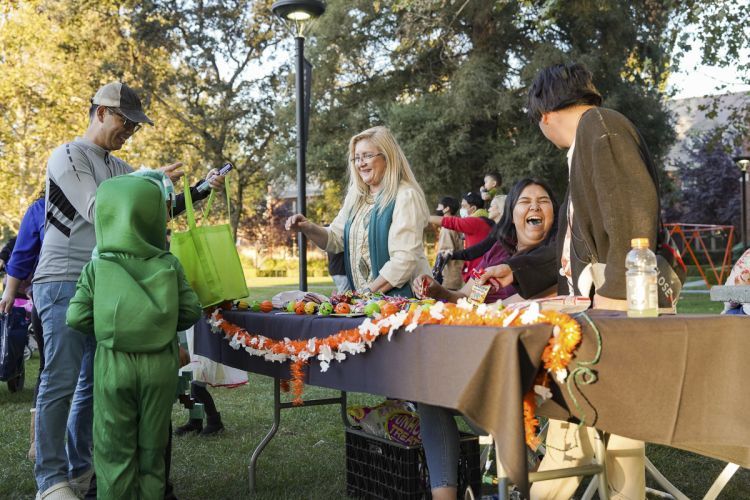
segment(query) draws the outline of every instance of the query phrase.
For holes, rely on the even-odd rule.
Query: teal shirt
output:
[[[395,204],[395,200],[380,210],[377,206],[371,211],[368,233],[368,244],[372,271],[376,277],[379,273],[380,269],[389,261],[390,257],[388,243],[389,232],[392,221]],[[352,221],[349,217],[344,228],[344,246],[346,273],[350,288],[354,289],[350,263],[349,236]],[[401,287],[392,289],[385,293],[390,296],[413,297],[413,293],[409,281]]]

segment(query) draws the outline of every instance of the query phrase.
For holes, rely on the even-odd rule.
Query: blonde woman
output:
[[[423,232],[429,218],[429,211],[424,194],[415,177],[403,152],[387,127],[377,126],[361,132],[350,139],[348,151],[349,169],[349,184],[343,206],[329,227],[323,227],[308,220],[300,213],[287,218],[286,230],[301,231],[320,248],[333,253],[344,251],[347,277],[351,288],[361,292],[369,291],[401,296],[413,296],[410,283],[413,278],[430,271],[423,244]]]

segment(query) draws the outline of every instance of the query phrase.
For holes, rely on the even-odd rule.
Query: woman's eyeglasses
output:
[[[355,165],[365,163],[367,163],[373,159],[378,156],[383,156],[383,154],[381,153],[367,154],[367,153],[360,156],[354,156],[351,162]]]
[[[123,121],[123,126],[126,130],[130,130],[134,133],[141,129],[142,125],[129,119],[125,116],[119,111],[115,108],[106,107],[111,114],[116,115]]]

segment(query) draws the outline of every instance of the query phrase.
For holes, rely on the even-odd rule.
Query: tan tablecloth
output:
[[[619,435],[669,445],[750,466],[750,431],[744,421],[750,414],[742,383],[750,378],[750,365],[744,359],[750,352],[750,318],[719,316],[669,316],[652,319],[628,319],[621,313],[593,312],[589,314],[602,334],[601,362],[594,367],[600,380],[583,388],[586,397],[579,397],[589,424]],[[380,338],[368,352],[331,365],[327,373],[321,373],[316,361],[311,364],[307,380],[309,384],[354,392],[365,392],[458,409],[494,436],[498,443],[500,458],[511,480],[524,491],[528,488],[521,401],[532,382],[551,331],[549,326],[541,325],[525,328],[452,327],[431,325],[417,328],[413,333],[397,332],[391,342]],[[231,312],[225,318],[249,331],[275,338],[317,338],[360,323],[361,319],[335,318]],[[209,332],[205,321],[196,326],[196,351],[221,363],[270,376],[289,377],[286,365],[266,362],[230,348],[221,336]],[[550,401],[540,409],[541,413],[559,418],[577,416],[569,396],[555,387],[557,404]],[[592,360],[597,349],[593,329],[584,321],[584,342],[576,359]]]

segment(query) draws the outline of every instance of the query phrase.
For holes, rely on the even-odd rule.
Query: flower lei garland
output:
[[[403,310],[376,320],[367,317],[357,328],[343,330],[324,338],[312,338],[308,340],[274,340],[259,334],[252,334],[224,319],[219,308],[214,310],[208,320],[213,332],[223,334],[233,349],[243,348],[249,355],[261,357],[268,361],[279,362],[291,361],[291,387],[295,405],[301,405],[304,386],[304,369],[310,358],[317,357],[322,372],[326,372],[332,361],[342,362],[349,355],[366,352],[379,337],[386,335],[389,341],[395,331],[404,326],[407,332],[412,332],[419,324],[434,324],[468,326],[492,326],[505,327],[524,326],[544,323],[553,325],[553,332],[542,354],[544,370],[539,372],[532,389],[524,396],[523,403],[524,426],[527,446],[535,448],[541,443],[537,435],[538,421],[535,417],[536,407],[552,396],[549,386],[549,373],[553,374],[559,382],[564,382],[568,375],[567,369],[582,338],[580,325],[567,314],[553,311],[541,311],[538,303],[523,304],[500,310],[484,304],[476,306],[462,298],[456,305],[439,302],[427,307],[418,307],[408,311]]]

